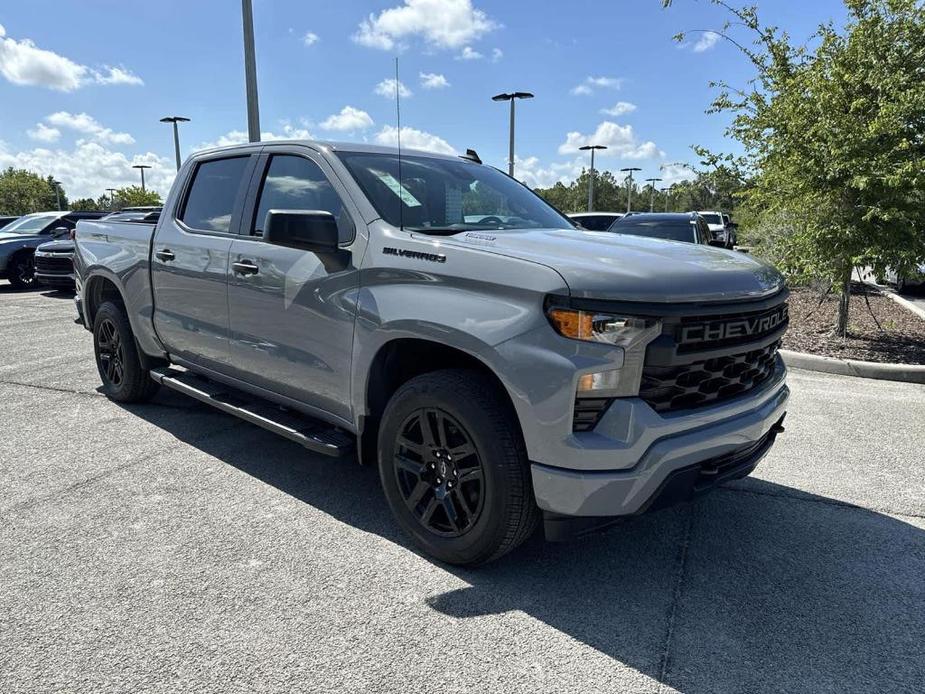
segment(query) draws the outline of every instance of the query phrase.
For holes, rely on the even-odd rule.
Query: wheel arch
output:
[[[381,417],[390,398],[404,383],[417,376],[444,369],[461,368],[476,371],[485,375],[496,387],[505,407],[509,407],[520,430],[520,421],[514,401],[507,387],[488,363],[479,356],[454,346],[421,337],[397,337],[381,344],[366,369],[363,408],[358,428],[360,439],[358,448],[361,463],[374,465],[376,458],[376,447]]]

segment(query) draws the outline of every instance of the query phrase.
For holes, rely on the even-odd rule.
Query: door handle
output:
[[[168,262],[175,259],[175,254],[168,249],[163,249],[155,252],[155,256],[160,260],[164,262]]]
[[[235,274],[248,275],[253,275],[259,272],[258,266],[251,261],[247,260],[243,260],[232,263],[232,267],[235,273]]]

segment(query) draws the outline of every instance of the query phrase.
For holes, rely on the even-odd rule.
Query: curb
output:
[[[779,351],[787,367],[833,374],[873,379],[925,384],[925,365],[894,364],[842,359],[780,349]]]
[[[880,285],[868,280],[864,280],[864,283],[878,290],[881,294],[886,296],[895,302],[925,320],[925,310],[901,296],[891,288]]]

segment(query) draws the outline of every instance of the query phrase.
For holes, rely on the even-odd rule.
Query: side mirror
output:
[[[65,237],[70,235],[70,229],[64,226],[60,226],[53,229],[51,233],[54,239]]]
[[[276,245],[321,253],[330,253],[338,250],[339,236],[336,218],[330,212],[306,210],[271,210],[267,213],[263,234],[264,241]]]
[[[712,246],[721,247],[725,248],[726,245],[724,241],[717,239],[710,239],[708,243]]]

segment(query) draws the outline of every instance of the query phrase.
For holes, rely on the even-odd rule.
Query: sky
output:
[[[713,97],[711,79],[745,87],[754,70],[735,47],[709,30],[721,30],[726,15],[706,0],[675,0],[668,10],[656,0],[253,0],[262,139],[291,138],[394,144],[396,139],[395,56],[400,62],[402,146],[459,153],[473,147],[485,162],[507,168],[509,105],[490,100],[499,92],[530,91],[536,98],[517,103],[515,176],[535,188],[573,179],[589,162],[581,144],[607,145],[596,157],[596,168],[616,172],[622,167],[639,166],[638,178],[661,177],[663,186],[692,175],[686,165],[698,164],[690,146],[699,144],[719,152],[737,152],[736,144],[723,137],[729,116],[705,113]],[[158,119],[175,114],[192,119],[180,126],[181,156],[209,146],[245,141],[247,132],[240,2],[236,0],[27,0],[0,0],[0,167],[15,166],[58,178],[72,200],[140,182],[133,164],[148,164],[147,185],[166,195],[175,173],[172,130]],[[807,41],[820,22],[845,19],[841,1],[757,0],[761,19],[787,30],[795,41]],[[748,37],[735,27],[729,30],[739,41]],[[688,31],[680,44],[671,37]]]

